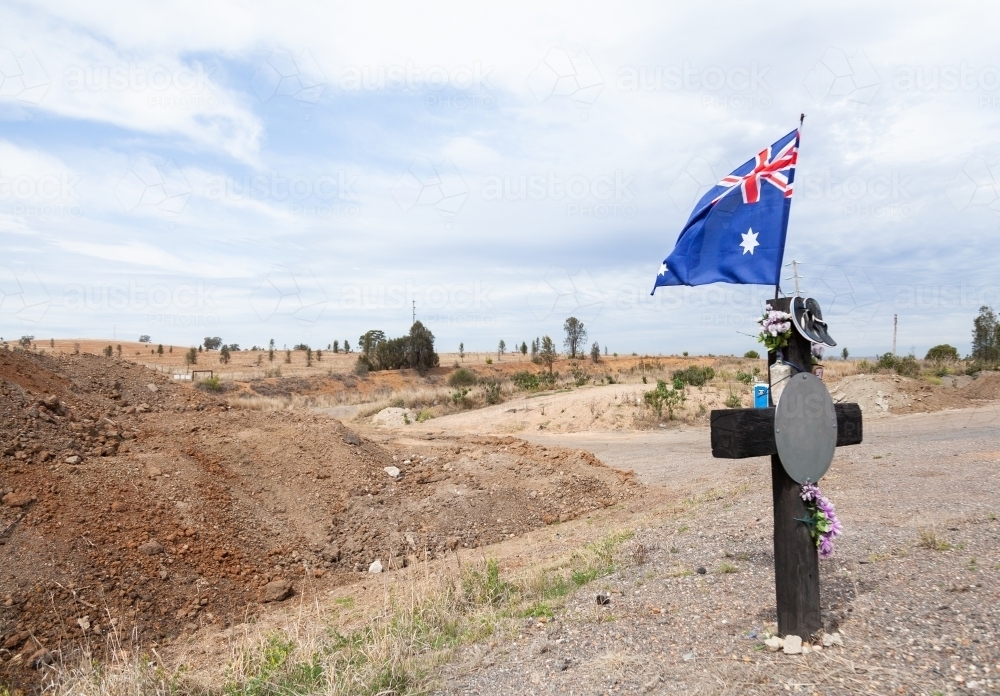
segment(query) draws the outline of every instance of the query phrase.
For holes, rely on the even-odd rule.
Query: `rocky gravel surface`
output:
[[[801,653],[771,652],[765,642],[776,630],[770,488],[767,460],[745,460],[728,481],[652,513],[622,552],[622,570],[583,588],[550,620],[526,619],[514,641],[468,649],[449,671],[442,694],[613,694],[617,693],[754,694],[911,694],[1000,693],[1000,425],[992,408],[954,414],[955,422],[899,421],[901,427],[873,433],[866,444],[841,451],[821,487],[834,502],[846,527],[833,558],[821,562],[821,596],[826,636],[805,636]],[[600,592],[611,600],[602,605]]]

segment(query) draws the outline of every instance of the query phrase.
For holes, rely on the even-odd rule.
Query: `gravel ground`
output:
[[[767,652],[761,637],[775,628],[771,502],[768,460],[745,460],[729,470],[729,478],[670,509],[655,512],[622,553],[632,561],[624,570],[584,587],[547,623],[526,619],[515,641],[468,649],[447,672],[441,694],[596,694],[633,693],[772,694],[779,691],[826,694],[1000,693],[1000,520],[1000,423],[995,406],[941,414],[895,417],[869,432],[863,445],[841,450],[821,488],[834,502],[846,527],[832,559],[821,561],[821,591],[825,630],[840,633],[844,644],[798,656]],[[611,595],[610,605],[598,606],[595,594],[607,590]]]

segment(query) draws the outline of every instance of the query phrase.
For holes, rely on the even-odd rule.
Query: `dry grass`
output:
[[[952,549],[953,545],[946,539],[938,534],[933,528],[928,530],[920,530],[918,542],[919,547],[931,550],[940,551],[947,551]]]
[[[45,689],[56,696],[108,696],[225,694],[229,696],[276,696],[280,694],[376,695],[383,696],[424,693],[438,685],[439,667],[451,659],[457,648],[492,638],[510,637],[523,617],[550,616],[572,591],[634,562],[634,555],[621,546],[632,537],[631,531],[613,534],[576,551],[559,564],[528,569],[517,574],[503,574],[495,558],[463,565],[449,577],[410,574],[408,581],[386,582],[383,606],[372,615],[344,600],[327,607],[304,605],[281,621],[266,624],[245,623],[243,633],[229,639],[229,658],[224,665],[165,665],[158,654],[125,647],[112,636],[107,661],[97,662],[87,650],[53,667]]]

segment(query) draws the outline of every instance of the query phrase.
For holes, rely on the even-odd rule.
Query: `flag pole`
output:
[[[800,140],[801,135],[801,131],[803,127],[805,115],[804,113],[800,113],[800,122],[797,136],[797,140],[801,141]],[[780,291],[780,271],[779,273],[779,283],[776,283],[775,288],[775,294],[774,298],[776,301],[779,297]],[[779,263],[779,270],[781,266]],[[798,165],[796,164],[796,170]]]

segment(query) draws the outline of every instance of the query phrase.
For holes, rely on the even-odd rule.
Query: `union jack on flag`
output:
[[[799,130],[794,130],[757,154],[720,181],[700,199],[677,239],[674,249],[661,265],[654,287],[673,285],[699,285],[718,282],[775,285],[779,283],[799,142]]]
[[[750,172],[741,175],[731,174],[724,177],[717,186],[726,187],[725,191],[713,200],[713,204],[739,185],[744,203],[757,203],[760,199],[762,182],[772,183],[788,198],[792,197],[793,184],[783,171],[794,167],[797,161],[798,148],[796,139],[789,142],[772,157],[770,146],[755,155],[754,167]]]

